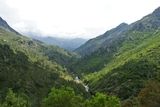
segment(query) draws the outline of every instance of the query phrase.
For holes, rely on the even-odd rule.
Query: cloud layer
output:
[[[11,24],[11,26],[20,32],[40,32],[45,35],[57,35],[60,37],[74,37],[91,38],[99,35],[112,28],[116,26],[122,22],[131,23],[139,19],[143,16],[150,13],[156,8],[160,5],[160,0],[0,0],[0,15]]]

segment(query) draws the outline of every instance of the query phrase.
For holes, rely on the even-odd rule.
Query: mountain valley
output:
[[[34,37],[30,38],[19,33],[9,26],[7,22],[4,19],[0,18],[0,107],[159,107],[160,105],[160,6],[150,14],[135,22],[130,24],[123,23],[101,35],[87,41],[78,39],[68,42],[72,45],[77,43],[76,47],[64,47],[64,45],[60,47],[53,43],[52,42],[56,39],[52,37],[53,41],[48,41],[51,43],[46,43],[44,38],[39,38]],[[60,42],[64,40],[56,40]],[[52,38],[47,38],[47,41]],[[86,92],[86,86],[88,90]]]

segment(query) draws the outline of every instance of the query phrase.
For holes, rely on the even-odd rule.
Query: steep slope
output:
[[[78,53],[82,56],[86,56],[90,55],[95,52],[99,49],[101,48],[105,48],[105,46],[112,44],[114,42],[113,40],[117,41],[116,40],[119,38],[117,37],[123,36],[123,33],[128,30],[128,24],[124,23],[121,23],[120,25],[115,28],[112,29],[108,31],[102,35],[97,37],[90,40],[86,43],[78,48],[79,49],[77,49],[74,51]]]
[[[159,8],[152,13],[144,17],[140,20],[136,22],[129,25],[125,24],[124,23],[100,36],[91,40],[90,40],[85,44],[76,50],[76,52],[80,54],[82,57],[82,59],[75,63],[75,65],[72,71],[74,72],[83,73],[95,72],[102,69],[104,67],[111,61],[116,57],[116,55],[120,53],[121,52],[129,50],[128,46],[126,49],[124,46],[124,50],[120,50],[121,47],[123,47],[123,43],[127,41],[132,39],[137,38],[137,41],[135,42],[140,42],[141,39],[147,38],[147,36],[142,36],[136,37],[128,36],[130,35],[129,33],[134,31],[138,31],[142,33],[148,33],[156,31],[159,28],[160,24],[159,16],[158,11],[159,13]],[[83,67],[79,67],[83,65],[85,66]],[[132,49],[132,47],[129,48]]]
[[[83,73],[88,73],[97,71],[106,66],[107,63],[114,57],[114,53],[116,53],[118,48],[119,48],[121,43],[125,38],[124,39],[125,35],[124,35],[129,29],[129,25],[125,24],[127,23],[123,23],[121,24],[115,28],[114,28],[102,35],[90,40],[79,48],[74,51],[76,52],[82,56],[82,58],[78,61],[73,64],[74,67],[72,68],[71,66],[71,71],[78,73],[78,74]],[[84,67],[81,67],[82,66]]]
[[[116,95],[118,95],[122,100],[131,99],[136,96],[137,96],[140,91],[145,85],[147,81],[152,80],[160,82],[159,80],[160,72],[160,62],[159,64],[160,56],[159,58],[160,50],[160,17],[160,8],[158,8],[151,14],[146,16],[140,20],[130,25],[129,24],[129,29],[124,35],[123,39],[118,46],[118,49],[113,53],[113,57],[100,71],[87,75],[84,80],[90,84],[90,87],[92,91],[100,91]],[[104,52],[108,53],[104,48],[103,51]],[[100,53],[99,57],[102,57]]]
[[[0,17],[0,28],[4,28],[3,29],[8,31],[13,32],[20,35],[20,33],[19,33],[9,26],[7,22]]]
[[[57,46],[53,46],[53,45],[51,46],[47,45],[44,43],[37,40],[33,40],[21,35],[20,33],[19,33],[9,26],[7,22],[0,17],[0,28],[8,32],[7,33],[8,35],[12,35],[8,33],[11,32],[14,36],[10,37],[12,38],[8,37],[7,39],[10,39],[9,42],[10,40],[16,42],[15,46],[16,45],[22,45],[26,48],[30,48],[32,51],[41,53],[42,54],[46,56],[51,60],[56,61],[56,63],[61,64],[59,65],[67,66],[69,61],[75,58],[76,57],[77,57],[75,53],[72,53],[63,49],[64,48],[60,48]],[[12,33],[15,33],[19,36],[17,36],[14,34]],[[5,41],[5,38],[4,39]]]
[[[137,93],[141,87],[142,88],[146,80],[155,79],[159,77],[159,50],[160,42],[159,44],[160,36],[160,31],[152,34],[149,34],[149,36],[154,36],[152,37],[142,41],[141,42],[138,46],[139,47],[134,48],[120,54],[114,59],[104,68],[100,71],[96,73],[86,76],[86,80],[90,81],[92,85],[93,90],[99,90],[107,92],[112,92],[117,94],[123,99],[125,99],[133,95],[133,94],[137,94]],[[134,35],[138,35],[140,33],[134,33]],[[128,45],[128,42],[127,44],[124,45]],[[130,43],[130,44],[134,45],[131,43]],[[132,42],[134,41],[129,41]]]
[[[4,28],[0,28],[0,85],[1,83],[0,92],[1,94],[0,101],[3,101],[6,94],[9,88],[13,88],[14,92],[24,95],[27,99],[28,98],[31,103],[32,107],[37,107],[41,104],[42,100],[48,93],[52,87],[69,86],[74,88],[77,93],[85,92],[84,88],[82,85],[78,84],[75,83],[72,78],[68,73],[67,70],[57,63],[62,63],[60,62],[61,60],[63,64],[64,63],[62,58],[65,56],[67,58],[65,59],[70,58],[70,54],[62,49],[54,46],[49,46],[44,44],[44,43],[37,41],[33,41],[33,40],[18,34],[16,32],[8,31],[9,30],[3,27]],[[52,60],[50,61],[49,59],[51,54],[54,54]],[[59,59],[56,57],[59,55]]]
[[[139,31],[150,30],[150,28],[156,28],[154,29],[158,28],[160,23],[159,20],[160,15],[159,14],[160,8],[157,8],[153,13],[146,16],[140,20],[130,25],[126,24],[127,23],[122,23],[118,26],[117,27],[110,30],[105,33],[104,34],[92,39],[88,41],[83,45],[76,49],[75,52],[79,53],[82,56],[86,56],[91,54],[96,51],[100,48],[104,48],[107,45],[115,43],[112,41],[114,41],[120,38],[125,37],[125,32],[128,32],[130,30],[137,30]]]

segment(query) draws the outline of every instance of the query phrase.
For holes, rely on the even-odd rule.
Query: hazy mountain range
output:
[[[73,38],[61,38],[49,36],[45,36],[37,33],[28,32],[26,33],[25,34],[32,38],[43,42],[49,45],[56,45],[67,50],[68,50],[72,51],[79,47],[87,41],[87,39],[77,38],[71,39]]]

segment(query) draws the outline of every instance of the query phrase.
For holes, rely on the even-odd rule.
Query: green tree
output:
[[[120,107],[120,102],[118,98],[117,97],[105,95],[101,93],[96,93],[96,95],[91,98],[92,99],[87,100],[85,106],[88,107]]]
[[[59,89],[53,88],[52,88],[50,93],[49,93],[48,97],[44,99],[42,106],[43,107],[83,107],[83,98],[81,96],[77,95],[75,95],[75,93],[73,89],[69,87],[64,87]]]
[[[138,99],[140,103],[141,106],[139,107],[160,107],[160,82],[159,81],[155,81],[151,80],[153,81],[149,81],[146,85],[140,92],[138,95]]]
[[[94,96],[93,96],[89,99],[84,100],[84,98],[82,96],[78,95],[76,95],[73,89],[69,87],[64,87],[59,89],[53,88],[52,88],[50,93],[49,93],[48,97],[46,97],[43,101],[42,107],[120,107],[120,102],[118,98],[114,96],[110,96],[102,94],[103,93],[98,93]]]
[[[1,105],[0,103],[0,107],[30,107],[30,103],[24,98],[16,94],[10,89],[9,90],[5,98],[5,100]]]

